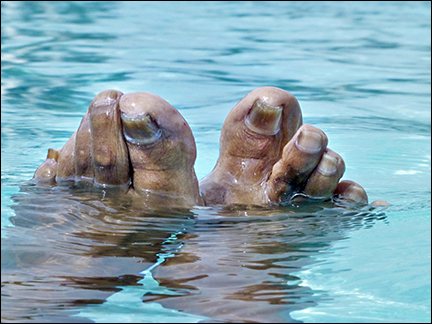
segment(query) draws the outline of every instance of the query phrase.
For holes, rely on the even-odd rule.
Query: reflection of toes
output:
[[[368,197],[365,191],[362,186],[355,182],[350,180],[344,180],[339,183],[336,188],[334,192],[334,197],[356,204],[366,205],[368,202]]]
[[[129,152],[130,161],[133,171],[133,188],[139,193],[143,195],[149,192],[154,192],[177,197],[182,197],[191,205],[199,203],[199,195],[198,184],[193,166],[196,158],[196,147],[192,132],[184,119],[176,109],[163,99],[153,94],[142,92],[137,92],[124,95],[120,100],[121,117],[123,122],[123,131]]]

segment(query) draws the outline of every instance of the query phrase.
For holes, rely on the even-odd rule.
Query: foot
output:
[[[207,205],[228,204],[267,205],[283,203],[308,197],[327,199],[336,198],[346,199],[358,204],[367,204],[367,194],[360,185],[352,181],[339,181],[345,170],[345,164],[340,155],[327,148],[328,140],[325,134],[316,127],[302,123],[302,116],[299,104],[293,95],[279,88],[265,87],[252,91],[235,106],[229,114],[222,128],[220,142],[220,154],[214,170],[200,181],[200,191]]]
[[[140,92],[125,94],[112,89],[99,93],[92,102],[78,129],[70,138],[61,150],[49,149],[47,159],[35,172],[34,179],[35,183],[62,184],[85,183],[101,187],[124,187],[152,202],[157,201],[166,205],[168,199],[177,205],[191,206],[203,203],[199,194],[198,183],[194,169],[194,164],[196,157],[196,147],[194,137],[187,123],[177,110],[163,99],[150,93]]]

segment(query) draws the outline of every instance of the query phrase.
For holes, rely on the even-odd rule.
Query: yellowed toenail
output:
[[[322,158],[318,166],[318,171],[322,174],[328,176],[333,175],[337,170],[337,164],[338,160],[334,157],[330,156],[329,154],[325,153]]]
[[[47,159],[53,159],[57,162],[58,162],[59,154],[58,150],[55,150],[51,148],[48,149]]]
[[[123,124],[123,132],[125,137],[128,142],[139,145],[147,145],[153,143],[160,138],[162,134],[162,130],[158,126],[151,116],[145,114],[140,116],[128,117],[126,114],[122,113],[121,116]]]
[[[283,108],[280,106],[274,107],[266,104],[258,99],[254,104],[250,112],[246,117],[245,122],[249,129],[259,134],[268,135],[275,135],[280,129],[282,116],[282,112]]]
[[[296,142],[297,147],[301,150],[308,153],[315,153],[320,151],[321,150],[322,142],[322,138],[319,134],[312,132],[303,130],[299,135]]]

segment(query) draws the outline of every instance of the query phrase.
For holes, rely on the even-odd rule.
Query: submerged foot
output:
[[[214,170],[200,181],[200,191],[207,205],[228,204],[266,205],[283,203],[308,197],[325,199],[338,198],[346,199],[358,204],[367,204],[367,194],[361,186],[352,181],[339,181],[345,170],[345,164],[340,155],[327,148],[328,140],[326,135],[319,129],[311,125],[302,124],[302,116],[299,104],[293,95],[279,88],[266,87],[253,90],[235,106],[229,114],[222,128],[220,142],[220,154]]]
[[[176,109],[160,97],[149,93],[141,92],[126,94],[113,90],[109,90],[99,93],[92,102],[78,129],[70,138],[61,150],[49,150],[47,159],[35,172],[34,181],[38,183],[61,184],[86,183],[101,187],[127,187],[132,192],[150,201],[165,204],[170,201],[179,206],[190,206],[202,204],[201,198],[199,194],[198,183],[194,169],[194,164],[196,157],[196,147],[194,138],[188,124]]]
[[[265,87],[252,91],[235,106],[227,117],[222,129],[220,143],[220,156],[213,171],[198,183],[194,168],[196,153],[195,140],[187,123],[176,109],[160,97],[144,92],[126,94],[113,90],[102,91],[93,100],[78,129],[60,150],[49,149],[47,159],[35,172],[34,179],[35,183],[62,184],[86,183],[98,187],[126,188],[131,193],[137,194],[150,204],[174,205],[178,206],[243,204],[250,205],[270,205],[300,200],[310,197],[324,199],[340,198],[359,204],[367,204],[367,194],[360,185],[352,181],[339,182],[345,170],[344,160],[339,155],[327,147],[328,141],[326,135],[316,127],[302,123],[302,116],[299,104],[293,95],[279,88]],[[380,201],[376,204],[388,204]]]

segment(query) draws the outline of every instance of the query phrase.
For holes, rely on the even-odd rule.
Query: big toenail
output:
[[[322,157],[320,162],[318,166],[318,171],[322,174],[328,176],[333,175],[337,170],[337,164],[338,160],[334,157],[330,156],[329,154],[325,153]]]
[[[146,114],[132,117],[127,116],[126,114],[122,113],[121,116],[123,123],[123,132],[125,137],[127,141],[133,144],[140,145],[147,145],[153,143],[161,137],[162,131],[152,117]]]
[[[296,144],[299,149],[305,152],[310,153],[316,153],[320,151],[321,150],[322,142],[322,138],[319,134],[309,131],[305,130],[301,131],[297,139]]]
[[[275,107],[268,105],[260,100],[256,100],[249,114],[245,117],[245,122],[248,128],[254,132],[264,135],[274,135],[280,130],[282,115],[282,107],[280,106]]]

